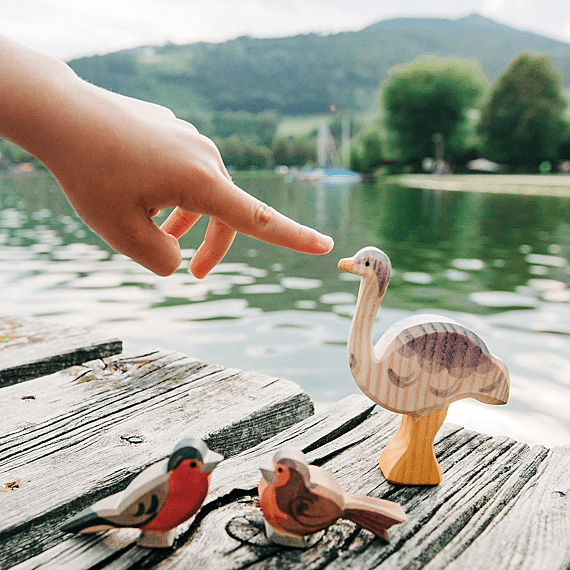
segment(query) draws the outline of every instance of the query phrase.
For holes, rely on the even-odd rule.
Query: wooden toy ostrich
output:
[[[373,347],[373,325],[391,276],[391,265],[388,256],[377,248],[367,246],[350,258],[342,259],[338,265],[340,269],[362,277],[355,311],[348,340],[348,356],[351,372],[359,388],[375,402],[385,408],[404,415],[399,430],[383,451],[379,461],[384,476],[391,482],[414,485],[435,485],[441,483],[442,475],[433,450],[433,441],[446,416],[448,406],[455,400],[471,397],[488,404],[506,404],[509,392],[509,373],[504,363],[490,353],[482,340],[474,333],[449,318],[433,315],[417,315],[401,320],[386,331]]]

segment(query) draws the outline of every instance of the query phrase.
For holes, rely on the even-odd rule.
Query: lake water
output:
[[[184,267],[168,278],[157,277],[111,249],[78,220],[54,181],[47,174],[17,179],[0,178],[0,315],[34,316],[65,325],[80,325],[123,340],[125,351],[154,347],[178,350],[212,363],[287,378],[299,383],[321,407],[358,391],[347,365],[346,343],[360,280],[337,269],[337,261],[370,244],[389,254],[395,272],[376,321],[375,338],[396,321],[415,312],[435,312],[450,316],[482,336],[491,351],[505,361],[511,372],[511,397],[506,407],[485,406],[469,399],[451,405],[447,420],[493,435],[506,435],[531,443],[570,446],[570,292],[568,288],[570,249],[570,199],[409,189],[379,184],[327,189],[293,183],[271,175],[236,175],[237,184],[282,212],[335,238],[334,252],[324,257],[304,256],[239,236],[224,262],[204,281],[195,280]],[[201,241],[205,225],[201,223],[180,241],[187,261]]]

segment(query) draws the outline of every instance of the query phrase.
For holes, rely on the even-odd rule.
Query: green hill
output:
[[[450,56],[477,61],[490,82],[503,71],[514,56],[523,50],[550,54],[553,63],[562,73],[565,86],[570,87],[570,44],[527,32],[520,31],[474,14],[461,19],[398,19],[383,21],[357,32],[347,32],[330,35],[307,34],[284,38],[262,39],[243,37],[221,43],[200,43],[139,48],[101,56],[77,59],[69,62],[80,76],[105,88],[168,106],[179,116],[196,120],[222,110],[245,111],[257,113],[272,109],[284,115],[323,113],[332,105],[357,112],[365,111],[374,105],[380,84],[392,66],[408,62],[421,55]]]

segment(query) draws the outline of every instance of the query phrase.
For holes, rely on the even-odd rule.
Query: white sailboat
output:
[[[300,170],[297,177],[300,180],[305,182],[322,184],[328,186],[354,184],[362,181],[362,175],[347,168],[343,167],[330,130],[327,123],[320,124],[317,143],[317,167],[312,169]],[[345,122],[343,122],[343,140],[345,149],[349,150],[348,145],[349,137],[346,131],[347,127]]]

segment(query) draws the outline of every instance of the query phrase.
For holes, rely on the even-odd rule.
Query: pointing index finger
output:
[[[320,255],[328,253],[335,246],[332,238],[299,223],[278,212],[270,206],[251,196],[236,186],[231,182],[225,189],[222,202],[225,206],[214,214],[227,225],[239,232],[270,244],[309,254]]]

